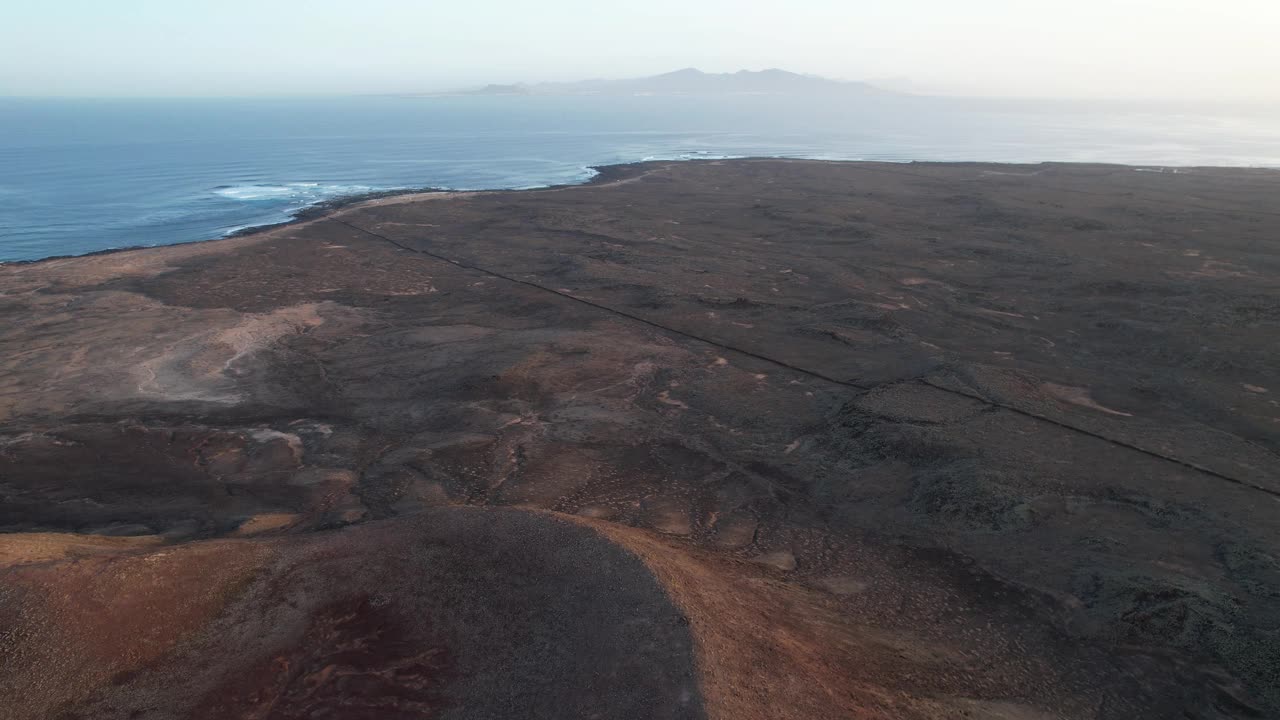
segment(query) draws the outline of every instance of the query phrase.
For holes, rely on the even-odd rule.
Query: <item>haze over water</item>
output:
[[[218,237],[241,228],[287,220],[293,212],[318,201],[379,190],[418,187],[462,189],[519,188],[584,181],[592,175],[589,166],[661,158],[772,156],[891,161],[1103,162],[1153,166],[1280,166],[1280,123],[1275,112],[1069,102],[968,100],[899,96],[830,100],[745,95],[713,98],[693,96],[495,96],[383,97],[270,100],[70,100],[0,99],[0,261],[25,260],[129,246],[166,244]]]

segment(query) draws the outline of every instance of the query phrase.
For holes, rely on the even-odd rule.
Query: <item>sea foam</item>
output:
[[[221,186],[213,189],[212,193],[228,199],[247,202],[290,200],[307,203],[349,195],[354,195],[391,188],[382,188],[364,185],[338,184],[327,184],[312,182],[296,182],[280,184],[254,184]]]
[[[640,162],[665,161],[708,160],[722,160],[739,159],[749,157],[748,155],[719,154],[706,151],[689,151],[687,152],[678,152],[650,155],[641,158]]]

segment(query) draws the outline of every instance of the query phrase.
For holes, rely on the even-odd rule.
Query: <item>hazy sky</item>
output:
[[[900,0],[874,3],[849,0],[645,0],[621,4],[596,0],[469,0],[444,2],[393,0],[6,0],[0,19],[0,95],[258,95],[436,90],[482,83],[639,76],[692,66],[711,71],[775,67],[845,79],[909,78],[919,89],[953,94],[1280,100],[1280,0]]]

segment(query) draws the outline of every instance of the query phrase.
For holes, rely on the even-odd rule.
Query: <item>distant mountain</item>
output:
[[[513,84],[490,84],[478,89],[467,91],[466,94],[489,95],[525,95],[532,94],[530,86],[521,83]]]
[[[866,83],[839,81],[777,69],[754,71],[743,70],[733,73],[705,73],[692,67],[655,76],[620,80],[592,80],[563,83],[489,85],[482,88],[463,91],[462,94],[494,95],[671,94],[765,94],[780,95],[851,94],[890,94],[890,92]]]

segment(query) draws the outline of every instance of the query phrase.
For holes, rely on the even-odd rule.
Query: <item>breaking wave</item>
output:
[[[297,182],[299,183],[230,185],[220,186],[213,189],[212,193],[228,199],[246,202],[269,201],[292,201],[302,203],[312,203],[344,196],[356,195],[381,190],[387,190],[392,188],[346,184],[326,184],[311,182]]]
[[[718,154],[707,151],[690,151],[686,152],[678,152],[650,155],[643,157],[640,162],[663,161],[706,160],[725,160],[749,157],[748,155]]]

